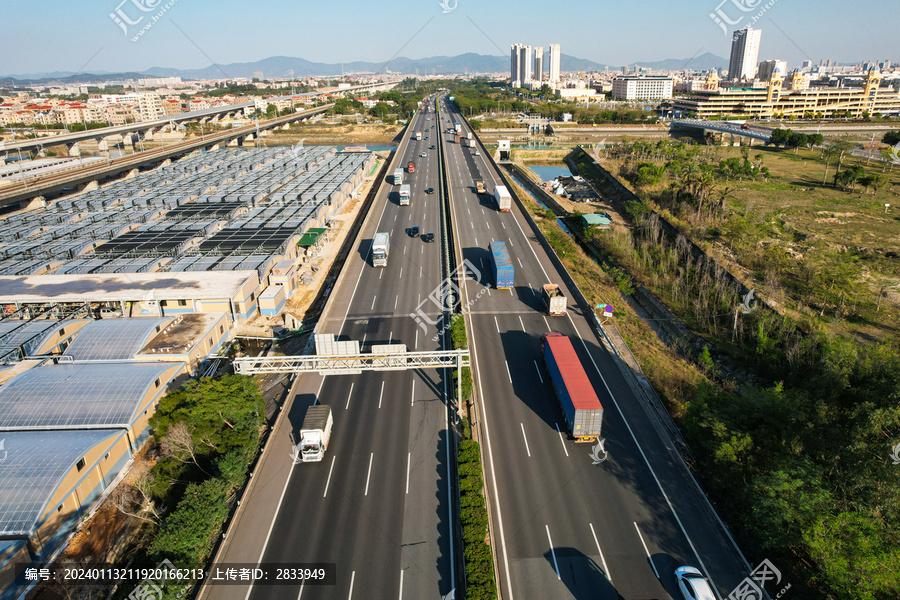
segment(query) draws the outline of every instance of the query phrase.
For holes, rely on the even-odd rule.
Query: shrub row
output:
[[[480,451],[479,444],[472,440],[462,440],[459,445],[458,466],[460,493],[460,519],[462,526],[463,548],[467,581],[467,590],[466,597],[470,600],[493,600],[497,598],[492,552],[486,541],[488,526],[488,517],[483,489],[484,485],[480,459]]]

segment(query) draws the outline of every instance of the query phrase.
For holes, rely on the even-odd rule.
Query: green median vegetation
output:
[[[463,549],[467,581],[466,598],[470,600],[495,600],[497,596],[492,551],[487,541],[488,527],[488,517],[485,498],[483,492],[484,482],[480,459],[480,448],[478,442],[470,439],[464,439],[459,443],[458,464],[460,499],[460,519],[462,527]]]

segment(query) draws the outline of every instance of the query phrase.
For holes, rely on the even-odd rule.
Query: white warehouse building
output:
[[[613,80],[612,89],[613,98],[619,100],[664,100],[673,98],[673,78],[664,76],[651,76],[641,75],[639,76],[618,76]]]

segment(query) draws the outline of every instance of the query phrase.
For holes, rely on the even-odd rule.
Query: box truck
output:
[[[375,234],[373,241],[372,254],[373,266],[378,267],[386,267],[389,251],[389,234],[385,232],[380,232]]]
[[[593,442],[598,440],[601,431],[603,408],[577,355],[568,337],[556,332],[548,332],[541,337],[541,349],[551,382],[565,417],[568,431],[578,442]]]
[[[513,288],[514,284],[514,268],[512,264],[504,242],[496,241],[492,241],[489,245],[491,260],[491,264],[496,288],[501,289]]]
[[[402,185],[403,181],[403,168],[397,168],[394,170],[393,181],[393,185]]]
[[[330,406],[326,405],[314,405],[309,408],[300,429],[299,455],[303,462],[318,462],[323,459],[330,439],[333,423],[333,418]]]
[[[400,196],[399,204],[402,206],[410,204],[410,184],[405,184],[401,186],[400,192]]]
[[[503,212],[507,212],[510,211],[511,205],[511,196],[508,190],[505,186],[501,186],[497,185],[495,189],[495,199],[497,202],[499,210]]]

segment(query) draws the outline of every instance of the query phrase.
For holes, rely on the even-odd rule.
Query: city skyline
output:
[[[355,1],[315,7],[315,28],[305,14],[283,0],[272,0],[264,13],[250,12],[232,0],[223,0],[214,6],[176,1],[155,6],[166,7],[161,17],[141,34],[155,12],[140,13],[131,2],[98,4],[91,8],[38,1],[0,7],[5,23],[41,23],[40,28],[10,27],[5,31],[0,71],[3,76],[56,72],[140,72],[156,66],[183,69],[205,68],[211,64],[255,61],[270,56],[296,56],[315,62],[337,63],[360,60],[387,62],[393,57],[417,58],[463,54],[504,55],[515,40],[545,39],[544,20],[533,18],[547,12],[533,0],[482,5],[451,4],[443,11],[438,3],[397,2],[388,10],[373,10],[370,5]],[[845,7],[832,0],[819,1],[813,14],[807,7],[778,2],[762,12],[740,14],[732,5],[697,0],[679,5],[650,0],[639,6],[587,6],[568,1],[554,5],[554,15],[577,14],[579,18],[568,21],[566,48],[569,55],[612,66],[694,56],[708,52],[728,57],[731,33],[748,25],[767,30],[759,59],[784,59],[792,68],[804,61],[834,60],[843,63],[880,59],[898,60],[893,24],[900,18],[900,7],[885,0],[870,0],[864,10],[843,14],[839,22],[827,17]],[[718,13],[736,24],[723,31],[713,18]],[[336,39],[365,40],[365,44],[334,43]],[[867,17],[874,11],[881,16],[875,21]],[[231,18],[236,10],[242,19]],[[504,23],[502,30],[491,24]],[[35,43],[44,49],[36,53]],[[690,35],[671,35],[679,31]]]

